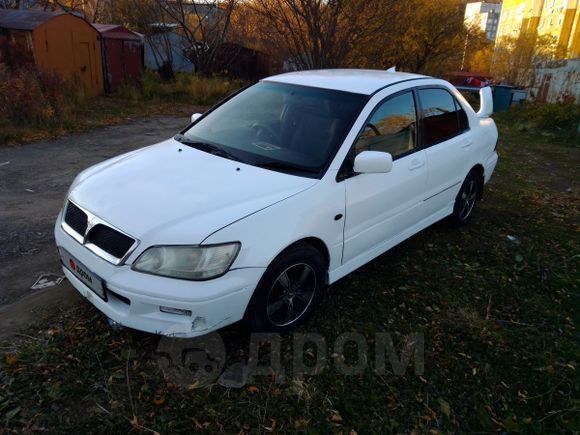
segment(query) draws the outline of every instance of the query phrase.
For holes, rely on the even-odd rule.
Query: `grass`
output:
[[[509,111],[501,114],[501,120],[506,124],[510,124],[519,131],[525,131],[553,138],[560,138],[565,140],[580,147],[580,105],[572,102],[550,104],[532,103],[526,103],[512,106]]]
[[[242,389],[227,389],[216,384],[196,389],[183,388],[165,379],[155,356],[160,338],[132,331],[112,332],[99,312],[86,302],[69,310],[43,314],[44,319],[2,347],[5,351],[0,362],[0,413],[5,432],[36,431],[83,433],[109,432],[203,432],[252,433],[299,431],[314,433],[443,433],[456,432],[573,433],[580,430],[580,316],[578,210],[578,177],[580,152],[571,140],[523,132],[501,117],[500,163],[470,226],[456,231],[441,223],[427,229],[332,286],[316,316],[299,331],[323,334],[330,349],[338,336],[346,331],[363,334],[371,345],[376,332],[390,332],[399,349],[408,333],[424,333],[425,373],[415,375],[411,366],[403,376],[374,374],[374,357],[363,374],[343,376],[332,362],[320,374],[298,378],[291,374],[292,336],[282,338],[282,359],[288,377],[281,383],[272,376],[261,376]],[[249,335],[235,326],[219,331],[228,349],[227,364],[247,358]],[[352,362],[352,348],[347,346],[344,357]],[[333,355],[328,357],[335,361],[343,355]]]
[[[157,116],[190,116],[198,107],[191,104],[163,102],[152,102],[146,103],[129,100],[115,96],[101,96],[90,100],[86,105],[76,109],[73,117],[46,125],[33,125],[6,123],[0,126],[0,146],[16,146],[37,141],[54,139],[67,134],[83,132],[92,129],[126,122],[133,118]]]
[[[74,88],[65,83],[61,88],[59,82],[55,83],[39,78],[30,71],[18,71],[26,76],[18,81],[21,86],[8,83],[0,87],[0,103],[4,95],[7,102],[13,100],[14,88],[19,89],[24,96],[28,90],[23,81],[34,84],[36,79],[42,83],[35,87],[38,99],[44,98],[41,103],[34,98],[29,98],[20,102],[20,106],[6,114],[0,111],[0,145],[12,146],[42,140],[52,139],[70,133],[75,133],[94,128],[126,122],[128,118],[156,116],[190,116],[198,107],[212,105],[244,85],[241,81],[197,76],[193,74],[179,73],[173,82],[163,82],[153,71],[146,71],[142,76],[140,81],[125,85],[112,94],[91,98],[85,98]],[[36,116],[25,116],[33,112],[41,112]]]
[[[245,83],[240,80],[233,80],[217,77],[205,77],[187,73],[177,73],[174,80],[170,82],[162,82],[154,71],[146,70],[139,83],[129,83],[115,93],[119,97],[130,101],[149,102],[166,102],[201,105],[212,105],[226,96],[241,88]]]

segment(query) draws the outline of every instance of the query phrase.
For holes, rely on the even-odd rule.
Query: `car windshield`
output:
[[[223,157],[270,169],[299,175],[319,178],[367,100],[366,95],[302,86],[268,82],[260,82],[243,91],[209,113],[176,138],[183,143]]]

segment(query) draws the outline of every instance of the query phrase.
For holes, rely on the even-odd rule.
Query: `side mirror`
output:
[[[191,117],[191,121],[194,122],[198,120],[202,115],[201,113],[194,113]]]
[[[392,155],[386,152],[372,151],[364,151],[356,156],[354,163],[354,173],[387,173],[392,170],[393,162]]]
[[[492,92],[491,87],[487,86],[488,87],[481,88],[479,92],[480,96],[480,108],[477,114],[477,118],[486,118],[490,117],[493,112],[493,96]]]

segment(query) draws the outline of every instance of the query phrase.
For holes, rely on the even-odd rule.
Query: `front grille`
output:
[[[87,238],[87,242],[91,243],[111,255],[119,259],[123,258],[136,241],[134,239],[110,227],[100,224],[96,224],[89,232]]]
[[[66,224],[72,228],[76,232],[83,237],[87,228],[88,223],[88,219],[87,214],[74,204],[69,201],[66,209],[65,220]]]
[[[78,242],[84,245],[94,253],[107,261],[116,265],[120,264],[130,251],[136,244],[136,240],[129,236],[111,227],[105,222],[98,217],[69,201],[67,204],[64,218],[63,229]]]

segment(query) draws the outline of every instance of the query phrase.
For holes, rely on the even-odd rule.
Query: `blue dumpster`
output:
[[[493,94],[493,98],[494,112],[503,112],[509,110],[512,102],[514,86],[498,85],[493,85],[492,88]]]

